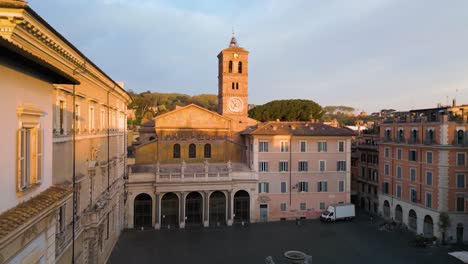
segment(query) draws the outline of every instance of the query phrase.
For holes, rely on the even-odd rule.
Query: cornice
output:
[[[0,0],[0,36],[12,44],[40,59],[44,61],[75,79],[86,79],[102,89],[113,91],[127,102],[131,101],[129,94],[119,86],[88,59],[75,47],[49,25],[29,7],[24,8],[2,8]]]

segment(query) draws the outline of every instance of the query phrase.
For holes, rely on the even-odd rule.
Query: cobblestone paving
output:
[[[171,230],[125,231],[120,238],[108,262],[113,264],[124,263],[155,263],[170,264],[174,263],[253,264],[263,264],[266,256],[272,255],[277,264],[285,263],[281,255],[288,250],[297,250],[302,251],[313,256],[313,263],[357,263],[400,264],[409,263],[440,264],[463,263],[446,253],[450,250],[444,247],[428,248],[414,248],[408,245],[412,237],[410,233],[387,232],[378,230],[377,223],[372,225],[365,214],[350,222],[322,223],[317,220],[307,220],[299,227],[293,222],[282,222],[263,224],[253,224],[247,227],[199,228],[195,229]]]

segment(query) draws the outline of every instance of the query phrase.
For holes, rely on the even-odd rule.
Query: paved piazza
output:
[[[413,235],[406,233],[378,231],[377,224],[371,225],[365,214],[350,222],[322,223],[317,220],[307,220],[299,227],[293,222],[282,222],[263,224],[253,224],[248,227],[201,228],[180,230],[142,231],[128,231],[124,232],[113,251],[109,263],[170,263],[257,264],[262,264],[267,255],[273,256],[277,264],[285,263],[282,258],[282,253],[288,250],[298,250],[313,255],[313,263],[372,263],[385,264],[422,263],[427,264],[434,263],[443,264],[458,263],[462,262],[447,254],[448,250],[444,248],[431,248],[421,249],[407,246]]]

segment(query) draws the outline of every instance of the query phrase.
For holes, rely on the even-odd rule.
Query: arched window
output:
[[[233,81],[232,86],[232,90],[236,89],[235,88],[235,83]]]
[[[205,144],[204,149],[204,158],[211,158],[211,144]]]
[[[239,83],[236,83],[236,90],[240,89],[239,88]]]
[[[174,144],[173,149],[173,157],[174,159],[179,158],[180,158],[180,144]]]
[[[189,158],[196,158],[196,145],[192,143],[192,144],[189,145]]]
[[[242,73],[242,62],[238,62],[238,73]]]
[[[232,73],[233,67],[233,62],[231,61],[229,61],[228,72],[231,73]]]

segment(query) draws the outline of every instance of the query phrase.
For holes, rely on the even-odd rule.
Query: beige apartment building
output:
[[[17,0],[0,0],[0,54],[1,85],[5,90],[2,99],[2,111],[6,118],[4,122],[5,135],[2,145],[1,161],[5,172],[2,177],[0,209],[0,263],[73,263],[105,263],[123,227],[125,153],[126,106],[131,100],[123,88],[103,72],[29,7],[26,2]]]
[[[413,110],[408,112],[396,113],[390,118],[386,118],[380,128],[379,163],[379,212],[388,219],[403,223],[415,232],[430,237],[434,236],[441,238],[442,234],[438,224],[440,213],[448,213],[451,224],[446,235],[447,239],[453,242],[467,240],[468,236],[463,230],[468,220],[466,197],[468,190],[466,179],[468,171],[467,166],[468,127],[465,113],[467,106],[457,106],[455,104],[451,107],[442,107],[430,109]]]

